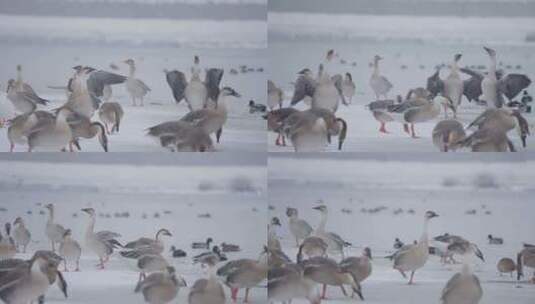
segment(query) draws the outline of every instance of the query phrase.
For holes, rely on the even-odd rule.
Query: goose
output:
[[[190,290],[188,297],[188,304],[222,304],[226,303],[226,298],[225,293],[223,287],[219,282],[215,272],[214,264],[211,264],[208,269],[208,278],[197,279],[193,285]]]
[[[481,100],[487,103],[487,105],[498,108],[502,107],[503,103],[503,97],[498,92],[498,80],[496,76],[496,51],[485,46],[484,49],[488,54],[490,59],[490,63],[489,70],[486,76],[482,79],[481,86],[482,95]]]
[[[268,99],[267,104],[270,111],[273,111],[278,105],[279,109],[281,109],[283,104],[284,97],[284,93],[282,89],[278,88],[273,81],[269,80],[268,79],[267,89]]]
[[[291,233],[294,237],[296,241],[296,246],[299,246],[301,240],[305,239],[306,237],[310,236],[313,231],[312,227],[304,220],[299,218],[297,209],[288,207],[286,210],[286,214],[289,219],[289,228]]]
[[[459,107],[463,93],[463,81],[460,76],[460,73],[458,63],[462,56],[461,54],[456,54],[452,63],[450,75],[444,80],[444,89],[443,93],[445,97],[452,101],[452,106],[456,109]],[[445,118],[447,118],[447,105],[444,105]],[[453,112],[454,119],[456,116],[457,111],[453,111]]]
[[[10,229],[11,227],[9,223],[6,223],[5,227],[6,231],[6,235],[4,238],[0,233],[0,260],[9,259],[13,258],[16,254],[17,253],[17,249],[15,243],[15,241],[11,238],[10,233]]]
[[[376,99],[379,100],[382,95],[387,100],[387,93],[391,90],[393,86],[389,80],[384,76],[380,75],[379,68],[379,61],[384,59],[378,55],[375,54],[373,64],[373,72],[369,82],[370,85],[375,94]]]
[[[214,108],[214,102],[217,106],[217,100],[220,93],[220,83],[224,74],[224,70],[216,68],[211,68],[206,71],[205,79],[203,83],[200,79],[200,69],[197,67],[192,67],[192,76],[190,82],[188,83],[183,72],[176,70],[169,71],[164,70],[167,82],[172,91],[174,99],[177,104],[183,99],[185,99],[190,111],[194,111],[203,109],[207,107]]]
[[[90,119],[75,112],[71,112],[67,118],[67,122],[71,130],[72,136],[72,140],[70,144],[71,152],[72,150],[72,144],[75,144],[80,151],[81,149],[79,142],[79,138],[84,138],[89,139],[97,137],[100,144],[104,152],[108,152],[108,140],[104,126],[99,122],[92,122]]]
[[[323,238],[315,236],[309,236],[303,240],[299,247],[298,254],[298,260],[302,260],[302,256],[305,255],[309,258],[319,256],[326,256],[327,254],[328,244]]]
[[[224,242],[220,244],[221,250],[223,252],[240,252],[241,250],[240,246],[238,245],[227,243]]]
[[[351,104],[353,96],[355,95],[356,87],[353,81],[353,79],[351,73],[347,72],[346,71],[344,79],[342,83],[342,91],[344,96],[348,99],[348,103]]]
[[[271,220],[270,224],[268,226],[268,232],[267,247],[270,249],[274,249],[281,250],[281,246],[275,227],[280,227],[281,225],[280,221],[278,217],[273,217]]]
[[[311,98],[311,108],[320,109],[325,109],[329,110],[333,113],[337,111],[340,99],[344,105],[348,105],[342,91],[342,84],[343,80],[342,76],[338,74],[331,77],[324,69],[324,65],[320,63],[318,70],[318,76],[316,81],[309,74],[308,68],[300,72],[300,76],[295,83],[294,94],[292,98],[291,105],[293,106],[303,99],[307,96]]]
[[[526,119],[517,110],[499,109],[487,109],[472,122],[467,127],[467,129],[474,127],[476,127],[480,130],[485,129],[490,129],[499,133],[506,133],[515,128],[521,140],[523,147],[526,147],[526,139],[529,134],[529,125]]]
[[[94,95],[89,91],[88,84],[88,75],[93,71],[92,68],[86,67],[76,66],[74,68],[76,72],[70,81],[68,86],[71,93],[67,101],[63,106],[64,107],[68,108],[77,113],[88,118],[92,117],[95,111],[98,107],[101,101]]]
[[[124,112],[121,105],[117,102],[104,102],[99,109],[99,112],[98,112],[100,120],[103,122],[107,133],[109,135],[115,132],[119,132],[119,127],[122,119],[124,115]],[[109,127],[111,124],[111,132]]]
[[[129,66],[129,76],[126,80],[125,85],[126,83],[126,88],[131,97],[133,106],[137,106],[136,100],[140,100],[140,106],[143,106],[143,99],[151,90],[144,82],[139,79],[135,78],[135,74],[136,68],[134,59],[128,59],[123,62]]]
[[[313,108],[308,110],[297,112],[287,117],[282,128],[287,137],[291,140],[295,152],[310,152],[321,151],[330,141],[332,135],[338,135],[338,150],[341,150],[347,134],[347,123],[344,119],[337,117],[329,110],[320,108]]]
[[[10,152],[13,152],[16,144],[28,144],[27,135],[28,131],[40,121],[45,120],[53,121],[56,117],[54,115],[48,112],[42,111],[36,111],[29,113],[21,114],[10,120],[10,123],[7,131],[8,139],[10,143]]]
[[[464,239],[460,240],[458,240],[450,243],[447,247],[447,250],[452,253],[464,256],[469,254],[473,254],[477,257],[484,262],[485,261],[484,257],[482,253],[476,244],[470,242]]]
[[[66,284],[61,274],[57,269],[58,262],[50,259],[50,252],[42,251],[37,251],[29,261],[19,260],[7,260],[2,262],[4,266],[9,266],[9,270],[4,271],[0,270],[0,298],[4,302],[8,304],[30,303],[37,300],[45,294],[50,285],[54,283],[58,276],[60,287],[66,296],[67,295]]]
[[[67,264],[70,262],[75,262],[76,266],[75,271],[80,271],[79,266],[80,259],[81,255],[81,246],[76,240],[72,238],[72,231],[69,229],[67,229],[64,234],[63,239],[60,245],[59,250],[60,255],[63,259],[64,271],[68,272]]]
[[[503,245],[504,243],[503,238],[495,237],[490,234],[489,233],[488,238],[489,244],[499,245]]]
[[[393,255],[394,264],[393,268],[399,271],[403,277],[406,277],[405,272],[407,271],[411,271],[410,281],[407,283],[412,284],[415,271],[424,266],[428,259],[429,252],[428,247],[428,222],[433,218],[438,217],[438,214],[433,211],[427,211],[424,216],[424,227],[419,243],[406,245]]]
[[[344,258],[344,247],[348,247],[352,244],[342,239],[337,233],[329,232],[325,231],[326,221],[327,223],[328,210],[327,206],[322,203],[324,202],[319,201],[320,205],[312,208],[318,211],[321,213],[321,219],[320,223],[312,235],[322,238],[328,246],[327,249],[328,251],[333,253],[340,254],[343,260]]]
[[[101,70],[96,69],[88,66],[84,67],[79,65],[72,68],[77,72],[80,71],[84,71],[85,77],[85,86],[90,94],[94,105],[96,109],[101,102],[100,98],[107,102],[111,99],[112,95],[112,85],[123,84],[127,79],[127,77],[113,73]],[[73,82],[72,82],[76,77],[76,73],[75,76],[68,81],[67,90],[72,92],[73,86],[72,88]]]
[[[454,119],[447,119],[438,122],[433,129],[432,134],[432,138],[434,146],[438,148],[442,152],[454,151],[457,147],[456,143],[466,138],[466,133],[462,124],[458,121]]]
[[[226,101],[229,96],[239,98],[242,96],[233,89],[229,87],[224,87],[219,93],[216,103],[216,107],[214,109],[208,108],[196,110],[190,112],[181,118],[180,121],[188,122],[194,126],[198,127],[205,131],[208,134],[216,133],[216,139],[218,144],[222,132],[222,128],[226,123],[228,116]]]
[[[161,238],[162,236],[173,237],[170,231],[164,228],[158,230],[154,238],[142,237],[134,241],[128,243],[124,245],[124,249],[142,249],[147,252],[150,252],[154,254],[161,254],[164,250],[165,245]]]
[[[54,222],[55,209],[54,205],[50,203],[44,206],[49,212],[49,216],[46,224],[45,231],[47,237],[51,243],[52,247],[52,251],[55,252],[55,247],[56,243],[60,243],[62,241],[65,234],[66,230],[63,226]]]
[[[188,256],[187,255],[187,253],[183,250],[177,248],[173,245],[172,247],[171,245],[170,252],[172,253],[172,257],[176,258],[180,258]]]
[[[517,256],[517,280],[521,280],[519,279],[524,276],[523,269],[524,266],[529,267],[535,270],[535,247],[527,246],[528,247],[524,246],[526,247],[518,253]],[[534,270],[533,276],[530,280],[530,282],[535,284],[535,272]]]
[[[105,268],[105,264],[113,252],[113,249],[117,247],[117,246],[121,247],[120,243],[114,238],[120,237],[120,234],[114,232],[108,231],[103,231],[95,232],[94,228],[96,221],[96,214],[94,208],[85,208],[80,210],[89,215],[89,221],[85,236],[85,242],[88,249],[89,249],[97,255],[100,263],[96,265],[98,268],[103,269]]]
[[[205,130],[199,127],[193,125],[189,122],[183,121],[168,121],[149,128],[147,130],[147,135],[157,140],[162,147],[169,148],[171,151],[196,152],[215,151],[212,140]]]
[[[369,247],[365,247],[362,256],[358,257],[349,257],[342,260],[339,264],[342,271],[352,273],[353,277],[359,284],[368,278],[371,274],[372,270],[372,266],[371,259],[372,259],[371,250]]]
[[[297,109],[289,107],[290,108],[283,108],[275,110],[269,112],[263,117],[267,120],[268,130],[272,131],[278,134],[278,136],[274,143],[278,146],[286,146],[286,142],[283,130],[284,122],[289,116],[295,113],[300,112]]]
[[[365,106],[372,112],[372,114],[374,117],[380,124],[379,132],[384,133],[390,133],[386,129],[386,123],[394,121],[394,118],[388,113],[388,109],[394,107],[396,101],[389,99],[383,100],[377,100],[370,103]],[[402,102],[402,98],[398,94],[397,99],[398,104]]]
[[[228,262],[217,270],[217,275],[223,277],[226,285],[231,289],[231,297],[233,301],[237,301],[239,289],[246,288],[244,302],[247,303],[250,288],[257,286],[263,280],[267,279],[268,266],[267,261],[268,257],[267,252],[267,248],[265,248],[258,260],[248,259],[241,259],[230,261]]]
[[[463,148],[469,148],[473,152],[516,152],[516,148],[512,142],[508,137],[506,133],[488,128],[484,128],[476,131],[471,134],[464,139],[456,143],[457,146]]]
[[[516,270],[516,266],[514,261],[512,259],[508,258],[502,258],[498,261],[497,266],[498,272],[500,273],[500,277],[503,273],[510,273],[511,277],[513,276],[513,272]]]
[[[39,98],[38,96],[24,90],[19,87],[17,87],[17,83],[14,79],[10,79],[8,82],[6,91],[7,97],[13,105],[16,111],[23,114],[32,112],[37,108],[37,104],[46,105],[48,101]]]
[[[72,132],[67,120],[68,116],[74,111],[66,107],[62,107],[58,109],[56,116],[52,119],[48,116],[43,116],[27,131],[25,133],[28,140],[28,152],[31,152],[37,149],[43,148],[55,150],[64,150],[68,146],[72,139]]]
[[[270,268],[274,267],[278,267],[286,265],[289,265],[293,263],[292,261],[281,249],[277,248],[272,248],[268,247],[268,252],[267,250],[268,256],[268,264]]]
[[[163,304],[172,302],[176,297],[181,287],[186,287],[187,285],[183,278],[177,278],[174,267],[169,266],[164,269],[164,271],[151,274],[137,284],[135,291],[136,293],[140,292],[143,294],[145,302],[153,304]]]
[[[210,237],[205,240],[207,241],[201,242],[194,242],[191,244],[191,248],[194,249],[210,249],[210,245],[213,241],[214,240]]]
[[[268,298],[271,302],[275,301],[279,301],[283,303],[289,303],[294,299],[304,298],[308,300],[310,304],[321,304],[321,297],[317,289],[317,284],[313,281],[304,277],[302,272],[300,269],[296,269],[292,267],[271,267],[268,272]]]
[[[18,251],[20,252],[22,247],[22,253],[26,253],[26,249],[31,240],[31,234],[29,230],[27,229],[23,220],[21,217],[17,217],[13,223],[14,227],[13,236],[17,250]]]
[[[339,286],[343,292],[344,296],[348,296],[346,291],[343,285],[350,285],[354,293],[358,295],[361,300],[364,300],[360,285],[357,280],[351,272],[344,271],[336,261],[325,257],[314,257],[304,261],[298,261],[298,263],[302,264],[304,268],[303,273],[304,277],[323,285],[323,289],[321,299],[326,299],[327,286]]]
[[[476,304],[480,302],[483,294],[479,278],[473,274],[467,263],[463,263],[461,272],[455,274],[450,279],[442,291],[441,298],[441,302],[444,304]]]
[[[139,276],[138,283],[142,281],[149,273],[165,271],[166,267],[170,266],[167,260],[160,254],[155,254],[150,248],[144,247],[140,247],[136,249],[120,251],[119,253],[121,258],[128,263],[129,266],[133,266],[133,269],[139,272]]]

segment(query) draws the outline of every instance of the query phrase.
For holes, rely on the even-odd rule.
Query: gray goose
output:
[[[152,304],[163,304],[172,302],[176,297],[180,288],[187,286],[186,282],[181,278],[177,278],[174,267],[169,266],[164,269],[164,271],[151,274],[137,284],[135,292],[140,292],[143,294],[145,302]]]

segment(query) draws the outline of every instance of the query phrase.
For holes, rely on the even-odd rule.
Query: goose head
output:
[[[281,225],[280,221],[278,217],[273,217],[271,220],[271,225],[274,226],[281,226]]]
[[[372,255],[371,250],[369,247],[365,247],[363,251],[363,256],[365,256],[370,259],[372,259]]]
[[[484,49],[488,54],[491,58],[496,58],[496,51],[492,49],[487,47],[483,47]]]
[[[288,207],[287,206],[286,213],[287,217],[291,217],[296,216],[297,218],[298,214],[298,210],[294,208]]]
[[[345,75],[346,79],[350,81],[354,81],[352,79],[352,76],[350,72],[346,72]]]
[[[14,227],[15,226],[19,224],[22,226],[24,225],[24,222],[22,218],[21,217],[17,217],[13,223]]]
[[[92,208],[84,208],[80,210],[88,214],[89,215],[91,216],[89,217],[95,217],[95,210]]]
[[[156,234],[156,239],[158,239],[160,235],[171,237],[173,236],[167,229],[163,228],[159,230]]]
[[[319,205],[315,207],[313,207],[313,209],[318,211],[322,213],[323,214],[327,214],[328,212],[327,206],[325,204],[324,205],[322,200],[318,201]]]
[[[70,229],[66,229],[63,235],[63,238],[66,238],[72,236],[72,230]]]
[[[377,63],[381,60],[385,59],[384,58],[378,55],[375,55],[374,58],[374,62]]]
[[[134,66],[135,65],[135,61],[132,59],[128,59],[122,62],[130,66]]]
[[[221,94],[223,96],[233,96],[237,98],[240,98],[241,96],[240,94],[236,92],[233,88],[229,87],[224,87],[221,91],[220,95]]]
[[[457,62],[461,59],[462,55],[463,54],[455,54],[454,57],[454,61]]]
[[[44,206],[44,207],[50,211],[51,212],[55,211],[54,210],[54,205],[51,203],[47,204]]]
[[[16,69],[19,73],[20,72],[22,71],[22,67],[19,63],[16,67]]]
[[[430,219],[440,216],[438,214],[433,211],[426,211],[425,216],[424,214],[424,218],[427,220],[431,220]]]
[[[194,64],[197,65],[200,63],[200,60],[198,55],[195,55],[194,58]]]
[[[300,71],[297,73],[298,75],[309,76],[313,73],[312,72],[309,68],[304,68],[304,69]]]
[[[208,247],[210,246],[210,245],[213,241],[214,240],[210,237],[208,238],[207,238],[206,242],[205,242]]]
[[[331,61],[336,55],[334,49],[331,49],[327,51],[326,58],[327,61]]]

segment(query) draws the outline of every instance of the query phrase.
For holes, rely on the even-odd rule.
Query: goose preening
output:
[[[323,239],[328,246],[327,250],[332,253],[340,254],[343,260],[344,256],[344,248],[352,245],[343,239],[337,234],[333,232],[329,232],[325,230],[328,214],[328,209],[326,205],[325,206],[321,200],[319,205],[312,209],[319,211],[321,215],[321,219],[319,225],[313,233],[313,235]]]
[[[300,241],[310,236],[313,231],[312,227],[304,220],[299,218],[297,209],[288,207],[286,210],[286,214],[289,219],[289,229],[296,241],[296,246],[299,246]]]
[[[460,76],[460,72],[459,68],[458,63],[462,56],[461,54],[456,54],[452,63],[451,67],[451,71],[447,78],[444,81],[444,87],[443,96],[450,99],[454,109],[453,113],[454,119],[456,116],[457,110],[460,104],[463,93],[463,89],[464,83]],[[445,116],[447,119],[447,105],[444,105],[444,110]]]
[[[113,248],[122,247],[116,239],[120,234],[114,232],[108,231],[103,231],[95,232],[96,214],[94,208],[85,208],[80,210],[89,215],[89,221],[87,229],[85,235],[85,243],[88,249],[89,249],[98,256],[100,263],[96,266],[101,269],[105,269],[105,264],[113,252]]]
[[[338,108],[340,99],[345,106],[347,103],[345,97],[342,91],[342,86],[343,80],[342,76],[338,74],[331,77],[328,73],[324,71],[324,65],[320,64],[319,66],[317,79],[314,79],[309,70],[307,69],[302,70],[295,84],[294,93],[291,103],[292,106],[296,104],[307,97],[311,97],[311,108],[318,109],[326,109],[334,113]]]
[[[14,222],[13,225],[14,225],[13,236],[17,250],[18,251],[24,253],[26,253],[26,249],[31,240],[31,235],[30,231],[26,228],[24,221],[21,217],[17,217]]]
[[[384,76],[381,75],[379,69],[379,61],[384,59],[378,55],[375,54],[373,64],[373,72],[369,82],[370,86],[374,92],[376,99],[379,100],[383,96],[387,100],[387,93],[391,90],[393,86],[389,80]]]
[[[339,286],[345,296],[349,296],[348,295],[343,285],[347,285],[351,286],[353,292],[358,295],[361,300],[365,299],[363,298],[360,284],[352,273],[342,268],[335,260],[324,257],[314,257],[303,261],[298,261],[298,263],[303,265],[304,268],[303,273],[304,277],[323,285],[323,289],[321,298],[325,300],[326,296],[327,286]]]
[[[58,286],[67,299],[67,284],[61,273],[57,268],[61,260],[59,256],[50,251],[40,250],[34,253],[30,260],[11,259],[0,261],[0,298],[6,303],[15,304],[32,302],[37,299],[40,304],[44,302],[44,296],[49,286],[53,284],[57,281]]]
[[[346,72],[342,84],[342,92],[344,96],[348,99],[348,103],[351,104],[352,102],[353,96],[355,95],[356,87],[354,82],[353,81],[352,74],[348,72]]]
[[[66,230],[62,225],[55,223],[54,219],[55,213],[55,208],[53,204],[48,204],[44,206],[49,212],[49,216],[46,224],[45,231],[47,237],[51,243],[52,251],[55,252],[55,247],[56,243],[60,243],[62,241],[65,234]]]
[[[504,243],[503,238],[497,237],[495,237],[490,234],[489,234],[487,238],[488,238],[489,244],[498,245],[503,245]]]
[[[136,100],[140,100],[140,106],[143,106],[143,99],[151,90],[144,82],[139,79],[135,78],[135,74],[136,68],[134,59],[128,59],[123,62],[129,66],[129,76],[126,80],[125,85],[126,83],[126,89],[130,96],[131,97],[133,106],[137,106]]]
[[[188,297],[188,304],[223,304],[226,302],[226,298],[224,290],[222,285],[220,284],[215,271],[214,264],[210,264],[208,270],[208,278],[198,279],[193,285],[190,290]]]
[[[248,259],[241,259],[230,261],[228,262],[217,270],[217,275],[224,278],[224,282],[231,290],[231,297],[233,301],[237,300],[239,289],[246,288],[244,302],[248,302],[249,289],[254,287],[267,278],[268,266],[268,259],[267,248],[264,248],[264,250],[261,254],[258,260]]]
[[[393,268],[399,271],[405,279],[406,278],[405,271],[411,271],[409,284],[412,284],[415,271],[423,267],[427,262],[429,253],[428,238],[428,224],[431,219],[439,216],[433,211],[427,211],[424,216],[424,225],[422,234],[418,243],[416,244],[409,244],[404,246],[393,255],[394,264]]]
[[[119,127],[122,119],[124,115],[124,112],[121,105],[117,102],[104,102],[100,107],[98,112],[100,120],[103,122],[107,133],[109,135],[115,132],[119,132]],[[109,126],[111,126],[111,131],[109,127]]]
[[[63,239],[60,245],[59,249],[59,253],[63,260],[64,267],[64,271],[68,271],[67,263],[73,263],[73,261],[76,265],[75,271],[80,271],[79,267],[79,263],[81,255],[81,247],[77,241],[72,238],[72,231],[69,229],[67,229],[64,234]]]
[[[205,80],[201,82],[200,75],[201,70],[197,67],[192,67],[192,75],[189,84],[183,72],[176,70],[169,71],[165,70],[167,83],[171,89],[176,103],[178,103],[184,98],[188,104],[188,108],[192,111],[203,109],[207,107],[213,107],[220,93],[220,83],[224,74],[224,70],[216,68],[211,68],[206,71]]]
[[[516,269],[516,265],[514,261],[510,258],[502,258],[498,261],[497,265],[497,269],[500,275],[500,276],[505,273],[509,273],[511,276],[512,278],[513,274],[513,273]]]
[[[442,152],[455,151],[457,147],[456,143],[466,138],[466,133],[464,128],[462,124],[458,121],[454,119],[447,119],[438,122],[435,126],[432,132],[432,138],[434,146],[438,148]]]
[[[272,249],[281,250],[281,246],[278,235],[277,234],[276,227],[280,227],[281,225],[280,221],[278,217],[273,217],[268,225],[268,232],[267,245],[268,249]]]
[[[310,304],[321,304],[321,296],[317,288],[317,284],[310,279],[305,277],[300,269],[295,269],[295,267],[270,267],[268,274],[268,298],[271,302],[276,301],[284,303],[289,303],[294,299],[298,299],[302,298],[308,300]]]
[[[479,278],[473,273],[466,261],[462,265],[462,270],[451,277],[442,291],[441,298],[442,304],[476,304],[480,302],[483,294]]]
[[[22,69],[21,65],[17,65],[17,80],[11,79],[8,82],[6,91],[7,93],[7,97],[12,103],[16,111],[23,113],[30,113],[36,108],[37,104],[43,105],[47,105],[49,101],[38,96],[31,86],[23,81],[22,74]]]
[[[177,278],[174,267],[168,266],[162,272],[152,273],[143,280],[138,283],[135,289],[135,293],[140,292],[143,294],[145,302],[152,304],[163,304],[172,302],[176,297],[181,287],[186,287],[187,285],[184,279],[180,278]]]
[[[291,108],[284,108],[273,110],[264,115],[264,118],[267,119],[268,130],[276,133],[279,135],[275,141],[276,146],[286,146],[286,142],[285,137],[283,130],[284,122],[289,116],[295,113],[299,112],[299,110],[289,107]]]
[[[204,129],[185,121],[168,121],[149,128],[147,130],[147,135],[157,139],[162,147],[168,148],[172,151],[183,152],[200,152],[215,151],[212,140],[209,135]]]
[[[520,251],[517,255],[517,280],[521,280],[519,279],[524,276],[523,267],[525,266],[533,269],[534,270],[533,275],[529,282],[535,284],[535,246],[524,246],[524,249]]]
[[[134,241],[132,241],[124,245],[124,249],[131,249],[135,250],[137,249],[141,249],[147,253],[160,254],[164,251],[165,247],[162,237],[163,236],[171,237],[173,235],[166,229],[162,228],[157,231],[154,238],[142,237]]]
[[[337,117],[329,110],[321,108],[312,108],[307,110],[296,112],[288,116],[285,120],[282,127],[283,131],[291,141],[294,148],[295,152],[307,152],[322,151],[327,144],[331,142],[331,136],[338,136],[338,150],[341,150],[347,135],[347,123],[344,119]]]
[[[72,152],[72,144],[76,145],[79,150],[81,149],[79,142],[80,138],[90,139],[96,137],[97,137],[100,144],[104,152],[108,152],[108,139],[106,133],[105,127],[101,123],[96,121],[92,121],[88,118],[75,112],[71,111],[67,118],[67,122],[71,130],[72,136],[72,140],[69,145]]]
[[[278,105],[279,109],[281,109],[283,104],[284,97],[284,93],[282,89],[278,88],[274,83],[273,81],[269,80],[268,79],[267,89],[268,99],[267,104],[270,111],[273,111]]]

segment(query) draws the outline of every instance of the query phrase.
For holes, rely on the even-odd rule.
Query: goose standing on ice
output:
[[[136,72],[135,61],[132,59],[128,59],[123,62],[129,66],[129,76],[126,81],[126,88],[132,99],[133,106],[137,106],[136,100],[140,100],[140,106],[143,106],[143,99],[151,90],[144,82],[139,79],[135,78],[135,70]]]
[[[156,138],[162,147],[168,148],[172,151],[183,152],[200,152],[215,151],[212,140],[208,134],[204,130],[185,121],[168,121],[149,128],[147,130],[147,135]]]
[[[393,86],[389,80],[384,76],[380,75],[379,68],[379,61],[384,59],[378,55],[375,55],[374,58],[373,68],[373,72],[369,82],[370,85],[375,94],[376,99],[379,100],[382,95],[387,100],[387,93],[391,90]]]
[[[54,223],[55,208],[53,204],[49,204],[45,205],[45,207],[49,212],[49,216],[46,224],[46,228],[45,231],[47,236],[51,243],[52,247],[52,251],[55,252],[55,245],[56,243],[60,243],[63,239],[66,230],[62,225]]]
[[[466,261],[464,261],[461,272],[455,274],[447,283],[442,291],[441,300],[442,304],[475,304],[479,303],[482,297],[483,293],[479,279],[472,271]]]
[[[98,114],[100,119],[104,124],[107,134],[109,135],[115,132],[119,132],[119,127],[122,119],[124,115],[124,112],[121,105],[117,102],[105,102],[100,106]],[[109,127],[109,126],[111,126],[111,131]]]
[[[268,100],[267,104],[271,112],[272,111],[278,106],[280,110],[282,107],[283,102],[284,98],[284,94],[283,90],[279,88],[275,85],[273,81],[269,80],[268,79],[267,92],[268,96]]]
[[[369,247],[365,247],[362,256],[358,257],[349,257],[341,261],[339,264],[342,270],[342,271],[351,273],[355,281],[359,284],[370,276],[372,271],[372,267],[371,258],[372,260],[371,250]]]
[[[134,292],[142,292],[145,302],[152,304],[163,304],[172,302],[176,297],[180,288],[188,286],[187,285],[183,278],[177,278],[174,267],[168,266],[164,271],[151,274],[137,284]]]
[[[457,148],[456,143],[462,140],[466,137],[466,133],[462,124],[456,120],[452,119],[447,119],[441,121],[437,123],[432,132],[432,136],[433,144],[442,152],[454,151]]]
[[[211,263],[208,266],[208,278],[198,279],[193,285],[190,290],[188,297],[188,304],[224,304],[226,301],[225,293],[222,285],[220,284],[216,274],[215,268],[215,264]]]
[[[454,57],[454,61],[452,62],[451,71],[448,77],[444,81],[444,93],[443,91],[444,96],[450,99],[454,108],[457,109],[453,113],[454,119],[456,116],[457,110],[460,104],[463,93],[463,81],[460,76],[458,63],[462,55],[457,53]],[[445,116],[447,119],[447,107],[445,104],[444,107]]]
[[[87,67],[78,66],[74,67],[75,71],[73,78],[69,82],[69,89],[71,92],[67,101],[63,106],[64,107],[68,108],[77,113],[90,119],[99,105],[100,100],[91,93],[88,88],[88,76],[94,69]]]
[[[158,230],[154,238],[142,237],[134,241],[127,243],[123,248],[130,249],[139,249],[148,250],[152,253],[156,254],[160,254],[165,250],[165,245],[162,239],[162,236],[166,236],[170,237],[173,235],[167,229],[163,228]]]
[[[95,232],[94,229],[96,221],[96,216],[94,208],[85,208],[80,210],[89,215],[89,223],[86,232],[85,237],[85,241],[87,248],[94,252],[98,256],[100,263],[97,265],[100,269],[104,269],[106,263],[113,252],[113,249],[121,245],[115,238],[120,237],[120,234],[114,232],[108,231],[103,231]]]
[[[34,111],[29,113],[21,114],[17,116],[11,120],[7,131],[8,139],[10,143],[10,152],[13,152],[16,144],[28,144],[27,136],[28,131],[38,122],[42,120],[47,120],[52,121],[56,118],[54,115],[48,112],[44,111]]]
[[[498,261],[497,266],[498,272],[500,273],[500,277],[503,273],[510,273],[511,277],[513,276],[513,272],[516,270],[516,266],[514,261],[512,259],[508,258],[503,258]]]
[[[60,107],[58,110],[56,115],[53,120],[49,116],[44,116],[27,131],[26,134],[28,141],[28,152],[32,152],[36,148],[42,148],[56,150],[56,151],[63,150],[67,147],[73,138],[73,134],[68,122],[67,121],[68,116],[74,111],[64,106]]]
[[[49,101],[38,96],[31,86],[23,81],[22,74],[22,69],[21,65],[17,65],[17,80],[10,79],[8,82],[7,91],[7,97],[12,103],[17,111],[23,113],[27,113],[31,112],[35,108],[37,104],[43,105],[47,105]]]
[[[76,263],[75,271],[80,271],[79,266],[80,259],[81,255],[81,247],[76,240],[72,238],[72,231],[69,229],[67,229],[64,234],[63,239],[60,245],[59,250],[60,255],[63,259],[64,271],[68,271],[67,263],[72,262]]]
[[[205,85],[201,80],[200,76],[201,72],[201,68],[199,67],[200,61],[197,55],[194,58],[194,65],[191,69],[191,78],[188,84],[185,89],[184,93],[185,99],[188,104],[190,111],[202,109],[207,107],[208,91]]]
[[[372,113],[374,117],[380,124],[379,132],[384,133],[390,133],[386,129],[386,123],[394,121],[394,118],[388,112],[388,110],[395,106],[395,101],[391,99],[387,99],[383,100],[376,100],[372,102],[367,105],[368,108]],[[402,102],[402,98],[399,94],[397,97],[397,102],[398,104]]]
[[[499,94],[498,89],[498,82],[496,74],[496,51],[487,47],[483,47],[488,54],[490,59],[490,63],[488,72],[481,82],[482,97],[481,99],[486,102],[488,106],[499,108],[501,108],[503,104],[503,97]]]
[[[342,91],[344,96],[348,99],[348,103],[351,104],[353,96],[355,95],[356,87],[351,74],[352,73],[346,72],[345,75],[342,85]]]
[[[31,240],[31,233],[26,227],[22,218],[18,217],[17,217],[13,223],[14,227],[13,235],[17,249],[17,251],[24,253],[26,253],[26,249]]]
[[[328,210],[327,206],[322,202],[324,201],[319,201],[320,205],[313,208],[321,213],[321,219],[320,223],[312,235],[322,238],[328,245],[327,250],[333,253],[340,254],[343,260],[344,256],[344,247],[348,247],[352,244],[342,239],[337,233],[329,232],[325,231],[326,221],[327,223]]]
[[[394,264],[393,268],[397,270],[406,278],[405,271],[411,271],[409,284],[412,284],[415,271],[419,269],[425,265],[427,261],[429,253],[428,238],[428,224],[429,220],[438,216],[439,215],[432,211],[426,211],[424,218],[424,226],[422,234],[418,243],[414,244],[406,245],[393,255]]]
[[[78,139],[82,138],[90,139],[96,137],[97,137],[100,144],[104,151],[104,152],[108,152],[108,140],[104,126],[100,122],[94,121],[92,122],[90,119],[75,112],[71,112],[67,118],[67,122],[71,129],[72,137],[72,141],[70,147],[72,152],[72,144],[75,144],[80,151],[81,149]]]
[[[310,236],[313,231],[312,227],[304,220],[299,218],[298,214],[298,210],[294,208],[287,208],[286,213],[289,219],[289,228],[291,233],[294,237],[296,241],[296,245],[298,248],[300,241]]]
[[[525,266],[533,269],[534,271],[532,277],[529,281],[530,282],[534,284],[535,284],[535,247],[525,245],[523,250],[518,253],[517,256],[517,280],[521,280],[519,279],[524,276],[523,267]]]

